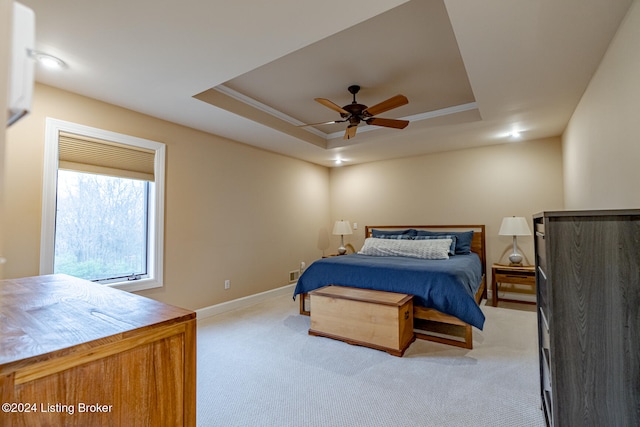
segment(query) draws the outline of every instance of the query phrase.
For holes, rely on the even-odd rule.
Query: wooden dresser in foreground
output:
[[[544,212],[534,216],[538,313],[539,349],[541,398],[548,425],[557,427],[590,426],[640,426],[640,210],[613,210],[609,211],[568,211]]]
[[[165,304],[133,294],[64,275],[50,275],[0,281],[0,404],[0,426],[195,426],[196,378],[196,317],[194,312]]]

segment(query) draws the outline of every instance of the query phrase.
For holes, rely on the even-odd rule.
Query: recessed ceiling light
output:
[[[335,160],[335,164],[337,165],[341,165],[343,161],[341,160],[343,159],[339,159],[339,158]]]
[[[40,64],[49,69],[60,69],[67,68],[67,64],[62,60],[52,55],[42,52],[34,50],[30,50],[28,54]]]
[[[514,138],[519,138],[521,135],[519,131],[515,130],[513,131],[508,135]]]

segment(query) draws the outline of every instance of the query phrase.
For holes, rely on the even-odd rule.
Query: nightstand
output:
[[[536,291],[535,270],[535,266],[514,266],[497,264],[493,264],[492,269],[492,304],[495,308],[499,300],[506,301],[524,303],[531,303],[529,302],[510,299],[499,298],[498,294],[499,288],[499,284],[525,285],[531,289],[522,289],[513,287],[512,291],[520,293],[533,294],[534,296]]]

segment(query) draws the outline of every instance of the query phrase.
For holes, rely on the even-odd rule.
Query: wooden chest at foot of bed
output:
[[[331,338],[354,344],[385,351],[396,356],[402,356],[407,348],[415,339],[413,328],[413,295],[330,285],[310,292],[310,296],[313,309],[311,313],[311,327],[308,334]]]

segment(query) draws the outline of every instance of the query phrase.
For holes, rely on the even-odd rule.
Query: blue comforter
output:
[[[403,293],[414,295],[414,304],[435,309],[446,314],[452,315],[480,329],[483,328],[485,318],[474,297],[481,284],[482,278],[482,269],[479,257],[473,253],[469,255],[456,255],[444,260],[429,260],[403,257],[371,256],[355,254],[320,259],[311,264],[299,278],[294,294],[294,299],[298,294],[306,293],[330,284]]]

